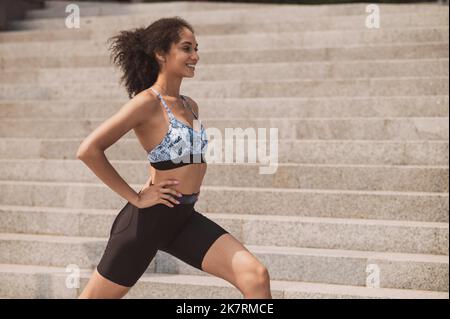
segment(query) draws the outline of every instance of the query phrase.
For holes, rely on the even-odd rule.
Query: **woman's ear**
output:
[[[159,52],[155,52],[155,56],[158,61],[162,63],[165,63],[166,61],[166,60],[164,56],[164,55]]]

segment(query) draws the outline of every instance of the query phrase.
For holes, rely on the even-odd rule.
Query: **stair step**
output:
[[[216,50],[202,51],[202,60],[201,65],[238,63],[242,64],[261,63],[271,64],[281,61],[295,63],[299,61],[310,62],[336,61],[373,60],[449,58],[449,44],[447,40],[440,42],[415,42],[396,44],[385,44],[376,42],[369,45],[356,44],[349,46],[332,46],[312,48],[300,46],[293,48],[273,47],[262,50],[246,49],[231,49],[224,52],[222,47]],[[9,70],[20,69],[67,67],[111,67],[107,52],[78,51],[71,51],[70,59],[67,58],[67,50],[64,55],[47,52],[45,56],[19,56],[15,55],[3,56],[0,60],[0,68]]]
[[[292,78],[293,79],[316,79],[367,77],[390,77],[394,76],[407,77],[434,76],[449,76],[449,58],[440,59],[419,59],[395,60],[340,62],[293,63],[289,62],[268,63],[253,63],[246,65],[245,72],[241,72],[240,79],[250,81],[256,78],[263,80]],[[15,83],[19,84],[31,81],[37,84],[64,84],[90,82],[112,84],[117,82],[121,74],[118,70],[111,67],[72,68],[57,68],[5,71],[0,74],[0,83],[10,84]],[[231,80],[235,79],[235,74],[243,69],[241,64],[210,64],[206,65],[197,65],[196,70],[196,80],[202,81]]]
[[[356,45],[363,45],[370,46],[374,43],[381,44],[407,44],[413,42],[448,42],[449,36],[449,29],[447,25],[442,27],[380,29],[375,32],[371,29],[345,30],[290,32],[266,32],[231,35],[203,35],[196,36],[197,41],[205,48],[204,52],[219,51],[246,50],[266,50],[276,48],[291,49],[301,47],[305,48],[338,47],[346,47]],[[60,41],[55,41],[52,46],[48,46],[46,41],[24,43],[20,42],[0,43],[0,56],[7,58],[14,57],[23,57],[63,56],[67,59],[71,59],[73,55],[81,55],[88,56],[94,54],[109,54],[105,39],[96,40],[77,40],[75,46],[72,40]]]
[[[330,190],[274,188],[246,187],[202,186],[201,197],[196,204],[199,211],[205,213],[241,214],[262,215],[279,215],[313,217],[348,218],[379,219],[442,222],[448,222],[448,193],[377,191]],[[1,204],[8,205],[46,206],[53,207],[116,209],[127,202],[104,184],[57,182],[19,181],[0,181],[0,197],[4,199]],[[143,185],[131,184],[137,192]],[[52,194],[50,199],[47,194]]]
[[[389,96],[367,97],[328,97],[322,98],[318,97],[304,98],[295,97],[257,98],[196,98],[197,103],[201,106],[201,112],[202,118],[251,119],[262,114],[267,118],[330,118],[339,119],[345,117],[371,118],[372,117],[400,118],[419,117],[449,117],[449,100],[448,95],[436,95],[434,96]],[[34,101],[6,100],[0,101],[0,119],[33,119],[37,120],[44,119],[54,120],[59,119],[64,120],[68,117],[74,120],[89,118],[105,119],[117,112],[122,105],[126,103],[127,99],[104,99],[96,100],[81,98],[74,101],[64,101],[65,108],[61,108],[61,101]]]
[[[92,269],[80,269],[80,283],[79,288],[67,288],[66,281],[68,274],[65,268],[56,267],[34,266],[11,264],[0,264],[0,278],[3,283],[0,287],[0,295],[6,298],[65,298],[70,299],[77,298],[87,283],[92,273]],[[145,273],[124,298],[197,298],[201,299],[210,298],[243,298],[235,287],[222,279],[208,275],[202,276],[171,274],[153,274]],[[271,280],[272,298],[298,299],[302,298],[365,298],[436,299],[449,299],[449,292],[439,292],[403,289],[381,288],[375,288],[315,283]]]
[[[449,141],[429,140],[392,141],[384,140],[292,140],[286,139],[280,141],[278,147],[278,162],[283,163],[325,164],[376,165],[449,165]],[[0,138],[0,159],[76,159],[76,151],[82,142],[82,138]],[[123,138],[105,151],[106,156],[113,160],[146,161],[147,156],[145,151],[139,143],[136,138]],[[233,164],[238,162],[233,159]]]
[[[255,23],[263,21],[280,21],[282,17],[287,20],[294,20],[301,16],[313,18],[336,18],[340,16],[345,16],[350,19],[353,16],[359,16],[363,24],[367,15],[366,8],[368,4],[351,4],[345,8],[343,4],[335,5],[325,5],[315,6],[284,4],[282,5],[270,5],[264,4],[263,6],[243,8],[234,8],[230,7],[226,9],[210,8],[205,15],[205,10],[193,8],[189,8],[186,12],[186,7],[180,7],[178,3],[176,7],[169,8],[158,8],[151,5],[148,9],[138,10],[139,7],[135,7],[136,13],[125,11],[121,11],[127,15],[86,16],[87,23],[92,27],[97,28],[106,25],[124,28],[129,28],[135,24],[148,24],[148,21],[154,21],[163,14],[175,14],[180,15],[180,10],[183,17],[195,25],[203,23],[213,23],[219,21],[226,24],[247,21],[247,23]],[[443,7],[436,4],[410,6],[408,5],[378,4],[381,12],[385,15],[405,13],[416,14],[441,14],[445,11]],[[33,19],[15,22],[12,27],[20,29],[57,29],[64,25],[65,16],[57,18],[49,18]]]
[[[433,254],[448,255],[448,242],[449,230],[448,223],[404,221],[334,218],[269,215],[233,214],[209,213],[204,215],[211,219],[229,231],[235,237],[243,243],[253,245],[268,245],[274,243],[278,246],[319,248],[330,249],[348,249],[352,250]],[[0,232],[30,234],[100,237],[109,237],[110,228],[119,209],[112,210],[94,209],[76,209],[52,207],[20,206],[0,205]]]
[[[272,131],[278,139],[293,139],[350,140],[354,139],[363,140],[449,140],[449,117],[422,117],[392,118],[380,117],[370,118],[366,117],[332,118],[286,118],[272,119],[255,117],[251,119],[233,118],[212,119],[201,116],[202,124],[215,132],[208,133],[222,140],[217,145],[217,149],[225,144],[224,139],[239,137],[240,138],[247,137],[253,139],[260,137],[259,129],[265,129],[265,136],[273,140]],[[0,119],[0,137],[38,137],[42,138],[57,137],[80,138],[88,135],[103,123],[105,119],[57,119]],[[133,138],[137,135],[131,130],[124,134],[122,138]],[[231,129],[231,133],[226,132]]]
[[[286,79],[274,81],[257,80],[253,81],[190,81],[183,85],[182,90],[188,92],[190,96],[205,98],[209,97],[222,98],[252,97],[256,96],[263,97],[326,97],[349,96],[367,96],[444,95],[449,93],[449,77],[433,77],[399,77],[336,79]],[[68,84],[57,85],[7,84],[0,86],[0,99],[7,100],[34,100],[77,99],[82,91],[84,96],[94,99],[107,98],[125,99],[128,95],[125,89],[117,84],[89,83]],[[267,87],[272,88],[267,91]]]
[[[297,18],[282,16],[274,16],[270,19],[270,23],[264,23],[266,20],[255,22],[249,15],[250,21],[246,20],[238,22],[231,22],[225,23],[217,20],[203,22],[202,16],[194,13],[190,19],[195,25],[195,31],[199,34],[209,35],[232,34],[248,34],[258,32],[288,32],[292,30],[313,31],[340,30],[348,30],[361,29],[362,23],[366,17],[362,15],[342,15],[323,17],[305,17],[300,20]],[[10,42],[53,41],[65,41],[69,36],[72,41],[81,40],[89,40],[108,37],[122,29],[132,28],[135,25],[130,25],[127,21],[123,21],[118,25],[103,24],[97,22],[98,17],[94,18],[87,18],[86,24],[78,30],[51,29],[31,30],[20,30],[4,32],[0,35],[0,43]],[[424,13],[416,13],[412,12],[384,14],[382,23],[383,29],[395,28],[420,27],[438,27],[448,24],[449,14],[445,11],[440,12]],[[134,19],[142,20],[141,16],[133,16]],[[22,22],[15,22],[14,24],[21,27]],[[94,27],[90,26],[91,22],[97,25]],[[87,17],[86,12],[83,10],[83,16]],[[24,21],[25,26],[28,22]]]
[[[276,171],[272,174],[260,174],[260,164],[242,163],[229,164],[225,163],[209,163],[208,170],[201,185],[211,186],[250,187],[257,185],[261,187],[275,187],[313,189],[360,190],[391,191],[448,192],[448,166],[414,165],[356,165],[336,164],[332,165],[318,164],[278,163]],[[3,180],[16,181],[38,181],[98,183],[97,177],[91,174],[87,176],[84,164],[81,160],[63,159],[45,159],[0,159],[0,174]],[[142,176],[143,170],[148,171],[145,167],[146,161],[118,160],[110,160],[111,164],[118,170],[123,178],[131,183],[137,184],[141,182],[146,182]]]
[[[365,286],[368,267],[376,267],[380,275],[380,287],[440,291],[448,291],[448,256],[438,255],[395,253],[309,248],[244,245],[268,268],[271,279],[278,280],[302,281]],[[0,263],[12,263],[61,267],[73,264],[83,268],[91,268],[97,265],[106,246],[107,238],[89,237],[78,237],[0,233]],[[203,273],[163,252],[159,251],[153,262],[150,272],[174,272],[188,274],[203,274]]]

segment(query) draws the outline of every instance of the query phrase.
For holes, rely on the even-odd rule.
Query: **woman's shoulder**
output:
[[[138,105],[142,108],[144,108],[150,112],[157,112],[159,109],[159,100],[157,96],[152,92],[148,89],[142,91],[133,97],[130,101],[134,104]]]

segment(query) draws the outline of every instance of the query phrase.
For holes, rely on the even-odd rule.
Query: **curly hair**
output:
[[[169,53],[172,43],[178,43],[181,39],[180,34],[183,28],[187,28],[194,34],[194,28],[186,21],[177,16],[170,18],[163,18],[156,21],[145,28],[141,27],[130,30],[120,31],[119,34],[108,39],[106,43],[110,43],[109,50],[111,51],[110,60],[124,72],[119,83],[124,83],[130,99],[156,82],[160,70],[160,66],[155,56],[155,52]]]

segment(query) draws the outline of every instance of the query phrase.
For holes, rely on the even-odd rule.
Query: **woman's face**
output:
[[[188,29],[185,28],[181,34],[181,40],[177,44],[173,44],[172,47],[168,65],[171,73],[174,73],[181,77],[193,77],[195,72],[195,66],[199,60],[198,49],[198,44],[193,33]]]

